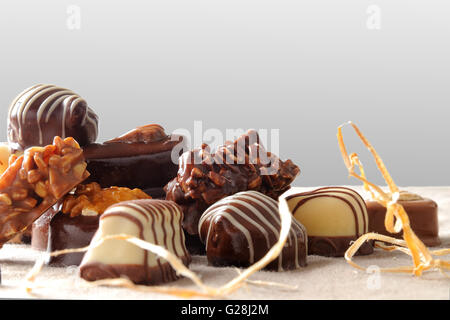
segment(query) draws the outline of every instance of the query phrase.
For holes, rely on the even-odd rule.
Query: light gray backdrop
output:
[[[100,140],[114,137],[139,125],[159,122],[169,131],[181,128],[193,130],[194,120],[202,120],[204,129],[249,128],[280,129],[280,151],[282,158],[291,158],[301,167],[302,173],[295,183],[302,186],[358,183],[348,178],[337,147],[336,130],[338,125],[349,120],[357,122],[384,159],[394,178],[401,185],[450,185],[450,89],[450,3],[445,0],[303,0],[299,1],[230,0],[90,1],[84,0],[32,1],[2,0],[0,6],[0,115],[0,140],[6,140],[6,116],[10,101],[22,90],[37,83],[51,83],[72,89],[84,97],[100,116]],[[376,182],[382,182],[370,165],[371,159],[347,128],[350,150],[359,152]],[[69,5],[76,5],[81,11],[80,29],[73,29]],[[382,15],[373,16],[373,5]]]

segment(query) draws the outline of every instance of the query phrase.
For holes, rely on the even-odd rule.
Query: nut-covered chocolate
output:
[[[181,259],[186,266],[191,262],[191,258],[186,249],[181,224],[183,214],[180,208],[174,202],[162,200],[146,199],[122,202],[109,207],[100,218],[99,228],[93,239],[93,243],[105,237],[120,234],[126,234],[163,247]],[[80,276],[86,280],[91,281],[103,279],[125,277],[136,283],[152,285],[176,280],[179,276],[167,261],[148,251],[120,239],[110,239],[103,241],[100,245],[90,248],[84,257],[80,269]]]
[[[286,196],[286,200],[291,211],[295,219],[305,226],[308,234],[308,250],[309,254],[338,257],[343,256],[353,240],[354,241],[362,235],[368,232],[369,221],[366,206],[364,201],[358,193],[352,189],[343,187],[325,187],[307,192],[295,193],[295,189],[290,191],[291,195]],[[373,253],[373,248],[371,243],[366,242],[360,249],[358,253],[362,255]]]
[[[182,207],[185,215],[183,226],[188,235],[192,236],[192,242],[198,235],[198,223],[201,215],[207,208],[219,200],[230,195],[243,191],[251,190],[258,191],[275,199],[291,187],[290,185],[301,170],[290,160],[283,162],[275,155],[266,151],[260,142],[257,131],[251,130],[233,142],[228,142],[224,145],[219,147],[215,153],[211,153],[209,147],[205,144],[199,149],[184,153],[180,158],[177,177],[168,183],[166,187],[166,199],[174,201]],[[195,252],[202,251],[197,247],[188,245],[189,249]]]
[[[281,223],[278,207],[278,202],[260,192],[252,191],[244,191],[222,199],[207,209],[200,218],[199,227],[200,240],[205,243],[208,262],[215,266],[227,266],[232,265],[240,267],[248,267],[264,257],[278,240],[280,235]],[[287,240],[281,254],[266,267],[266,269],[278,271],[295,269],[306,266],[307,254],[307,236],[305,228],[297,221],[293,219]]]
[[[84,160],[83,153],[76,141],[71,138],[62,139],[55,136],[53,145],[49,145],[45,147],[35,147],[27,149],[23,155],[11,162],[11,164],[0,178],[0,246],[27,228],[47,210],[89,176]]]
[[[8,122],[8,141],[12,149],[17,150],[23,150],[29,147],[36,146],[44,146],[52,143],[55,135],[63,138],[72,137],[82,146],[92,143],[96,140],[98,132],[98,118],[94,111],[88,106],[85,100],[71,90],[66,89],[53,85],[44,85],[40,84],[29,88],[24,91],[17,96],[12,103],[9,109]]]

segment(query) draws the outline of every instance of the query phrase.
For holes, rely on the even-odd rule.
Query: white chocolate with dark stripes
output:
[[[279,239],[279,231],[281,227],[277,201],[261,193],[254,191],[244,191],[222,199],[207,209],[200,218],[199,225],[199,233],[201,241],[205,244],[207,257],[210,264],[217,266],[231,265],[245,267],[255,263],[265,255]],[[306,265],[307,247],[306,229],[294,219],[282,254],[265,268],[272,270],[280,271],[300,268]]]
[[[289,207],[294,217],[306,227],[309,236],[360,236],[368,232],[368,217],[366,205],[362,197],[352,189],[344,187],[324,187],[309,192],[295,193],[286,198]],[[295,188],[294,189],[290,192],[294,192]]]
[[[108,208],[102,215],[100,219],[99,228],[92,241],[93,243],[107,236],[122,234],[127,234],[163,247],[181,259],[186,266],[190,263],[191,258],[185,246],[185,239],[181,224],[183,214],[179,206],[172,201],[149,199],[122,202]],[[80,276],[89,281],[110,278],[127,277],[136,283],[147,284],[154,284],[173,281],[178,278],[175,271],[168,262],[152,253],[125,241],[116,239],[106,240],[100,245],[89,249],[85,255],[80,267]]]
[[[364,234],[368,232],[369,220],[366,205],[363,199],[357,192],[350,188],[344,187],[325,187],[306,192],[296,192],[296,188],[292,188],[287,195],[282,196],[286,199],[289,208],[295,219],[305,226],[308,234],[309,249],[309,253],[327,256],[343,256],[351,243]],[[358,254],[369,254],[373,252],[371,244],[367,243]]]
[[[16,97],[10,105],[8,117],[8,141],[15,150],[22,150],[32,146],[43,146],[51,143],[56,135],[63,138],[72,137],[82,146],[95,142],[98,134],[98,118],[94,111],[88,107],[86,101],[77,94],[70,90],[53,85],[47,85],[39,84],[25,90]]]

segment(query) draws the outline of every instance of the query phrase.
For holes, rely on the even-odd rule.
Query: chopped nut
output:
[[[12,201],[8,194],[4,193],[1,193],[0,196],[0,202],[9,206],[12,205]]]
[[[77,216],[81,214],[86,215],[93,215],[94,213],[101,214],[111,205],[120,202],[130,200],[145,199],[152,198],[140,189],[130,189],[122,187],[113,187],[102,189],[98,183],[91,183],[86,185],[79,185],[76,190],[74,195],[68,195],[64,200],[62,208],[62,213],[70,213],[71,217]]]
[[[226,181],[224,177],[215,172],[211,171],[208,174],[208,176],[213,183],[217,186],[222,186],[224,185]]]
[[[195,178],[200,178],[204,176],[203,172],[198,168],[193,168],[191,172],[191,175]]]
[[[24,207],[28,209],[34,208],[37,204],[38,201],[36,199],[29,197],[24,200],[17,203],[18,206]]]
[[[75,177],[79,178],[83,177],[84,174],[86,170],[87,164],[84,162],[76,165],[73,169],[73,173]]]
[[[36,184],[35,189],[35,191],[38,196],[42,198],[45,198],[47,196],[48,192],[45,185],[42,181],[40,181]]]
[[[26,199],[28,195],[28,193],[27,189],[22,188],[18,188],[13,190],[11,196],[14,201],[20,201]]]
[[[27,180],[28,176],[28,172],[30,172],[25,169],[23,168],[19,170],[19,178],[22,180]]]
[[[54,155],[49,158],[49,163],[48,161],[49,166],[56,167],[54,166],[59,166],[61,159],[61,157],[57,155]]]
[[[42,176],[39,170],[32,170],[28,172],[28,178],[27,178],[29,183],[31,184],[35,184],[36,183],[40,180]]]

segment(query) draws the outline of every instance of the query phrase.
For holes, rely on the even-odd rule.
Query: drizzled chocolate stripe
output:
[[[278,210],[278,203],[274,200],[261,193],[254,191],[244,191],[223,199],[219,201],[206,210],[201,217],[199,223],[199,232],[200,238],[206,245],[206,251],[208,256],[209,242],[213,236],[221,236],[211,234],[218,217],[223,218],[242,234],[247,241],[247,246],[241,250],[248,250],[248,259],[249,264],[253,264],[256,260],[255,253],[267,252],[278,239],[280,235],[279,231],[281,227],[281,223]],[[300,261],[301,257],[298,252],[302,249],[306,252],[306,247],[299,248],[299,234],[302,235],[301,241],[306,242],[306,232],[303,226],[298,222],[293,220],[285,248],[277,259],[277,267],[278,271],[284,270],[283,266],[288,264],[291,261],[282,261],[287,257],[294,260],[293,264],[296,269],[305,264],[305,261]],[[262,234],[265,240],[264,243],[256,242],[257,233]]]
[[[297,210],[307,202],[316,198],[325,197],[329,197],[336,198],[346,203],[351,209],[354,217],[355,225],[355,235],[361,235],[368,232],[368,218],[367,211],[365,203],[363,199],[358,193],[353,190],[349,188],[343,187],[323,187],[311,191],[300,193],[290,195],[286,197],[286,200],[289,201],[296,198],[304,198],[298,202],[292,211],[293,216],[297,211]],[[338,195],[334,195],[331,193],[340,194],[344,194],[349,196],[355,200],[358,205],[358,209],[349,201],[343,197]],[[360,221],[358,213],[360,213],[362,220],[362,227],[363,233],[360,232]]]
[[[129,221],[137,226],[139,231],[137,236],[141,239],[163,247],[170,251],[182,259],[185,264],[189,264],[191,259],[185,247],[184,240],[184,235],[181,225],[183,214],[180,208],[174,202],[163,200],[146,199],[140,200],[126,201],[109,207],[101,217],[100,222],[99,231],[103,236],[108,233],[102,226],[103,221],[116,217],[120,217]],[[127,258],[124,258],[123,264],[111,265],[106,268],[101,258],[101,246],[92,250],[100,250],[94,256],[98,258],[91,259],[88,251],[81,266],[82,274],[88,280],[92,280],[107,277],[111,274],[111,270],[116,270],[115,274],[125,274],[131,279],[137,278],[136,274],[145,275],[138,281],[145,283],[152,283],[173,281],[178,278],[177,274],[165,260],[144,250],[144,261],[142,261],[141,269],[136,265],[126,261]],[[133,270],[133,274],[127,274],[127,270]],[[120,220],[116,220],[117,223],[119,227]],[[103,270],[110,270],[107,272]]]
[[[39,84],[25,90],[17,96],[10,106],[8,119],[11,119],[14,113],[17,118],[17,123],[19,138],[23,139],[22,127],[27,126],[27,117],[29,112],[35,112],[39,138],[39,144],[43,145],[43,130],[51,117],[55,111],[62,112],[61,121],[62,138],[66,138],[66,117],[71,116],[78,105],[83,104],[86,109],[85,116],[82,120],[81,125],[85,125],[87,121],[92,124],[92,127],[95,131],[95,136],[97,136],[97,117],[93,110],[87,107],[86,101],[74,92],[70,90],[53,85],[45,85]]]

